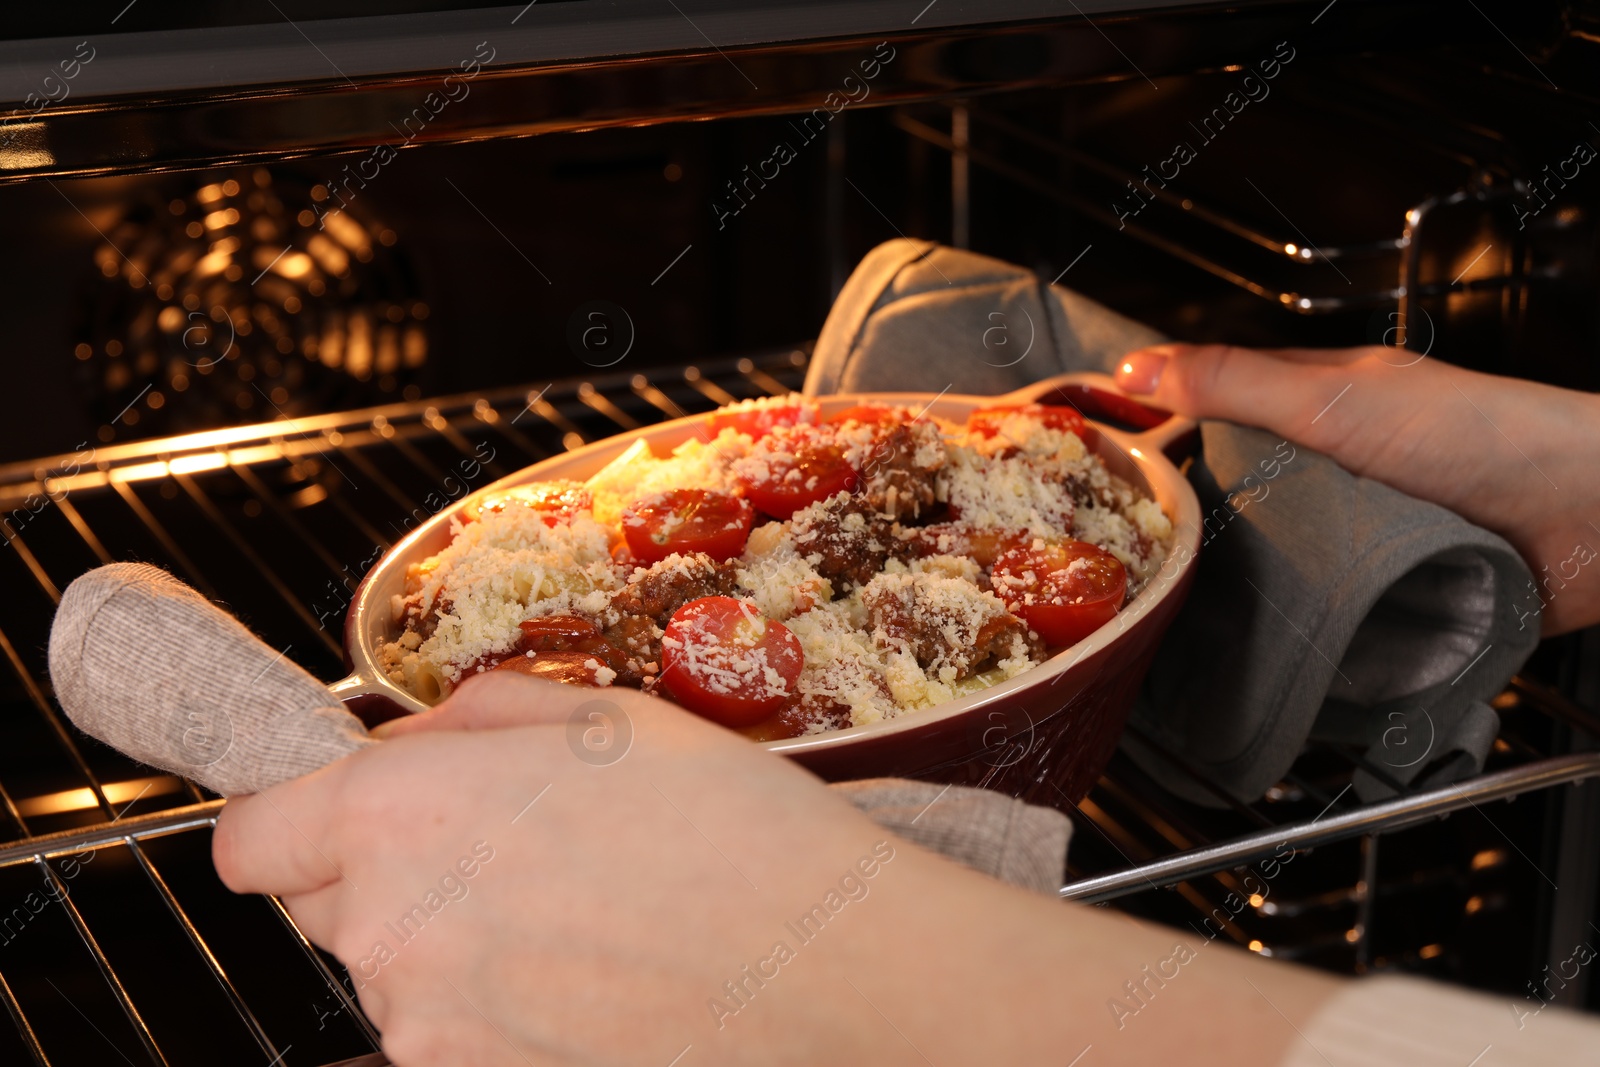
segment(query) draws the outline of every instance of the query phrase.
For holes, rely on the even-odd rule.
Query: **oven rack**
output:
[[[350,997],[337,964],[308,944],[276,901],[260,901],[252,920],[297,954],[303,974],[295,996],[310,998],[320,1036],[328,1016],[343,1035],[287,1038],[285,1009],[250,985],[259,965],[219,946],[213,910],[229,897],[219,884],[178,883],[168,870],[186,860],[209,870],[209,835],[219,804],[190,785],[134,765],[72,730],[50,697],[42,652],[52,606],[71,577],[96,563],[134,556],[163,564],[230,606],[268,640],[328,682],[342,674],[335,634],[360,566],[417,520],[417,505],[492,443],[482,481],[619,430],[799,386],[807,358],[802,349],[636,375],[614,374],[98,448],[89,459],[66,456],[0,466],[0,529],[13,552],[0,551],[0,578],[18,603],[0,625],[0,645],[17,686],[0,698],[0,803],[10,820],[0,819],[0,939],[5,938],[7,871],[31,871],[42,884],[60,885],[73,855],[118,854],[125,880],[140,883],[170,917],[163,948],[195,957],[231,1023],[231,1041],[267,1062],[378,1065],[376,1036]],[[1365,807],[1345,804],[1352,759],[1302,761],[1285,785],[1254,806],[1234,803],[1223,814],[1254,832],[1206,833],[1211,817],[1164,794],[1122,760],[1075,810],[1081,842],[1106,841],[1124,863],[1077,870],[1063,897],[1138,902],[1141,889],[1172,885],[1194,916],[1239,885],[1236,869],[1278,849],[1325,851],[1339,839],[1360,838],[1359,866],[1335,899],[1276,900],[1274,906],[1324,912],[1356,907],[1354,947],[1360,964],[1376,901],[1361,895],[1381,834],[1460,809],[1596,774],[1597,757],[1545,759],[1542,747],[1510,736],[1499,744],[1503,768],[1470,784]],[[203,1062],[173,1052],[148,987],[128,978],[127,929],[105,924],[87,885],[64,898],[62,939],[77,952],[74,993],[102,986],[96,1004],[70,1005],[96,1031],[123,1034],[118,1051],[157,1063]],[[37,1063],[83,1062],[76,1054],[57,1054],[61,1024],[39,1025],[41,997],[66,999],[12,964],[0,943],[0,993],[24,1051]],[[1529,681],[1503,698],[1543,719],[1593,727],[1592,718]],[[1242,917],[1227,929],[1232,940],[1277,955],[1308,959],[1313,947],[1257,938]],[[7,749],[56,765],[44,784],[19,772]],[[19,503],[43,495],[50,505],[17,519]],[[34,730],[20,739],[9,733],[31,716]]]
[[[231,896],[209,868],[209,840],[221,803],[190,784],[137,765],[74,730],[52,698],[44,652],[53,609],[70,578],[100,562],[137,557],[163,565],[234,609],[265,637],[326,681],[341,675],[339,624],[361,570],[413,524],[475,485],[626,427],[799,387],[807,353],[787,350],[675,369],[663,375],[620,374],[121,444],[0,467],[0,580],[11,606],[0,622],[0,650],[10,671],[0,673],[0,996],[12,1025],[0,1024],[0,1062],[51,1064],[125,1061],[166,1065],[236,1062],[374,1067],[386,1062],[337,962],[310,945],[276,899]]]
[[[1578,783],[1600,776],[1600,753],[1578,753],[1533,761],[1512,769],[1488,773],[1461,783],[1413,793],[1349,809],[1332,815],[1283,825],[1174,853],[1150,862],[1069,882],[1060,891],[1061,898],[1097,904],[1147,889],[1170,889],[1198,876],[1242,869],[1272,858],[1285,847],[1304,852],[1321,845],[1357,837],[1367,837],[1419,825],[1483,803],[1514,800],[1525,793]]]
[[[1033,128],[1002,110],[1003,102],[962,100],[941,105],[910,105],[894,108],[889,121],[907,136],[944,152],[950,157],[953,243],[962,247],[970,216],[970,167],[976,166],[1074,213],[1110,228],[1242,290],[1301,315],[1318,315],[1354,309],[1415,308],[1418,303],[1460,293],[1486,294],[1515,289],[1527,283],[1520,256],[1496,257],[1466,278],[1436,279],[1423,270],[1424,250],[1419,243],[1423,221],[1444,205],[1469,200],[1506,214],[1516,193],[1508,178],[1519,166],[1500,143],[1487,141],[1465,125],[1449,127],[1441,116],[1410,114],[1396,126],[1426,126],[1435,136],[1411,142],[1440,160],[1457,164],[1464,151],[1455,141],[1467,138],[1475,159],[1492,158],[1490,186],[1483,185],[1484,167],[1462,174],[1463,186],[1448,196],[1429,197],[1395,216],[1393,235],[1340,243],[1313,244],[1285,215],[1282,224],[1263,225],[1247,220],[1231,205],[1188,196],[1151,182],[1133,165]],[[1351,111],[1333,94],[1302,95],[1295,104],[1342,115]],[[1136,184],[1151,199],[1131,217],[1120,220],[1112,205],[1128,200]],[[1347,95],[1363,88],[1346,81],[1340,88]]]

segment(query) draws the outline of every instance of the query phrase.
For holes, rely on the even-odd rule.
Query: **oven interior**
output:
[[[1178,338],[1258,344],[1393,344],[1398,352],[1580,388],[1596,388],[1596,178],[1570,172],[1575,143],[1594,141],[1596,39],[1581,6],[1529,43],[1476,27],[1464,38],[1294,52],[1261,99],[1193,134],[1248,71],[1250,58],[1149,77],[1134,70],[1074,82],[846,108],[812,138],[785,112],[408,148],[361,186],[344,179],[354,155],[317,155],[157,173],[45,178],[0,186],[14,404],[0,426],[0,570],[9,602],[0,623],[0,987],[0,1061],[9,1062],[298,1063],[383,1062],[339,964],[307,943],[275,900],[230,895],[210,870],[208,842],[217,802],[187,783],[136,765],[67,726],[51,698],[43,649],[60,589],[97,563],[136,558],[163,565],[232,609],[270,643],[326,681],[340,677],[342,613],[364,568],[417,522],[472,488],[553,453],[644,423],[800,386],[812,338],[850,267],[874,244],[899,235],[933,238],[1024,265]],[[1240,867],[1122,891],[1106,906],[1192,929],[1226,908],[1225,936],[1252,950],[1350,973],[1403,968],[1522,999],[1596,930],[1595,789],[1564,787],[1464,808],[1443,821],[1296,850],[1262,897]],[[1069,882],[1358,805],[1347,790],[1359,753],[1314,746],[1260,802],[1202,808],[1173,799],[1121,757],[1077,810]],[[1490,771],[1595,749],[1600,694],[1594,632],[1548,641],[1497,703],[1504,725]],[[1594,1007],[1585,973],[1540,997]],[[1177,138],[1198,148],[1176,179],[1155,181]],[[747,180],[780,141],[798,145],[774,178]],[[1100,27],[1132,48],[1142,23]]]

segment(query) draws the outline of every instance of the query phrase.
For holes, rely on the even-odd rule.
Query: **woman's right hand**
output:
[[[1116,378],[1122,389],[1181,414],[1258,426],[1328,455],[1348,470],[1448,508],[1505,538],[1524,556],[1540,585],[1542,631],[1546,637],[1600,622],[1600,397],[1536,383],[1482,374],[1392,348],[1254,350],[1223,345],[1164,344],[1133,352],[1118,367]]]
[[[223,882],[237,892],[276,892],[305,933],[349,966],[364,1008],[383,1033],[385,1053],[403,1067],[544,1067],[548,1065],[879,1064],[908,1066],[1066,1063],[1093,1045],[1082,1067],[1130,1067],[1180,1061],[1202,1067],[1271,1067],[1341,984],[1333,977],[1211,944],[1246,901],[1232,894],[1220,921],[1174,930],[1024,892],[894,838],[799,766],[678,707],[635,691],[568,686],[501,671],[462,684],[444,705],[387,730],[388,740],[254,796],[231,798],[219,819],[212,851]],[[574,732],[595,725],[623,747],[599,759]]]

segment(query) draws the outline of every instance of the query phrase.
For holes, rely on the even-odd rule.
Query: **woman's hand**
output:
[[[213,858],[233,890],[279,893],[303,930],[346,963],[391,1058],[402,1067],[552,1064],[964,1064],[1069,1062],[1090,1044],[1095,1067],[1170,1062],[1256,1067],[1276,1062],[1317,1006],[1337,987],[1333,979],[1250,957],[1193,932],[1147,927],[1127,917],[1024,894],[893,838],[794,764],[664,702],[629,691],[579,689],[501,672],[468,681],[440,709],[395,727],[387,740],[308,776],[228,803],[218,823]],[[605,713],[617,739],[631,728],[631,746],[609,764],[581,744],[582,729],[608,727],[588,714]]]
[[[1118,384],[1168,410],[1265,428],[1294,442],[1328,454],[1348,470],[1441,505],[1506,538],[1527,560],[1539,585],[1543,631],[1547,636],[1600,622],[1600,397],[1525,381],[1484,375],[1385,346],[1337,350],[1292,349],[1260,351],[1217,345],[1172,345],[1157,346],[1130,354],[1117,369]]]

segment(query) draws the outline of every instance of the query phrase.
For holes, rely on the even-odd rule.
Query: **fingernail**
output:
[[[1164,345],[1130,353],[1117,369],[1115,377],[1118,385],[1127,392],[1136,395],[1149,395],[1155,392],[1169,359],[1169,350]]]
[[[379,724],[368,731],[370,736],[376,739],[382,740],[390,736],[393,732],[394,725],[403,720],[397,719],[391,719]]]

